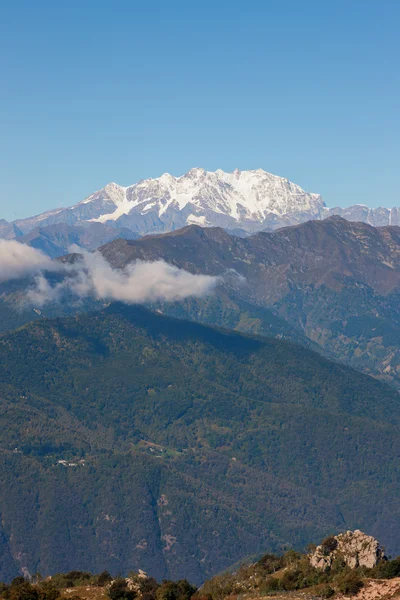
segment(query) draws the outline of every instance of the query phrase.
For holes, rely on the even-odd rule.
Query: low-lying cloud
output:
[[[153,262],[138,261],[129,265],[123,270],[114,270],[99,252],[91,253],[85,252],[72,264],[53,261],[39,251],[17,242],[2,240],[0,246],[0,281],[34,275],[34,284],[27,292],[27,301],[36,306],[60,301],[68,294],[81,299],[91,297],[112,301],[120,301],[129,304],[158,301],[177,301],[191,296],[202,297],[212,292],[218,282],[218,278],[205,275],[195,275],[171,265],[161,260]],[[59,271],[63,277],[57,281],[47,275],[46,271]]]
[[[53,270],[58,267],[51,259],[41,252],[35,249],[20,243],[14,240],[4,240],[0,239],[0,282],[14,279],[18,279],[45,270]]]

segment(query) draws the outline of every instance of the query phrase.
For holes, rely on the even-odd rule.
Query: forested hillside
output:
[[[192,226],[163,235],[150,235],[138,240],[117,239],[99,249],[114,269],[123,269],[138,260],[150,262],[160,260],[193,273],[217,276],[220,281],[214,293],[204,298],[189,298],[174,302],[160,302],[148,306],[167,315],[250,333],[292,340],[400,388],[400,227],[373,227],[363,223],[350,223],[338,216],[322,221],[313,221],[272,232],[263,232],[244,239],[229,234],[221,228],[204,228]],[[0,283],[0,332],[12,329],[27,321],[45,316],[59,316],[103,307],[105,303],[96,298],[66,298],[42,306],[24,302],[26,292],[33,284],[32,280]],[[73,261],[77,257],[70,256],[63,259]]]
[[[398,393],[375,380],[334,363],[303,347],[280,340],[250,337],[161,316],[141,308],[112,305],[103,311],[69,318],[36,321],[0,338],[0,388],[1,392],[0,439],[2,496],[1,505],[0,577],[9,578],[20,572],[57,572],[76,568],[98,572],[107,569],[118,572],[141,568],[158,577],[187,578],[197,583],[247,555],[265,550],[278,551],[293,545],[298,548],[329,532],[359,526],[380,537],[391,552],[399,552],[399,437],[400,407]]]
[[[181,316],[216,325],[226,325],[226,315],[221,306],[235,305],[234,313],[239,316],[233,326],[241,331],[277,335],[277,321],[272,329],[267,326],[271,316],[286,324],[279,334],[304,343],[304,339],[327,355],[400,388],[400,227],[373,227],[364,223],[351,223],[339,217],[332,217],[323,221],[310,221],[301,225],[257,234],[245,239],[230,235],[219,228],[202,228],[194,226],[160,236],[148,236],[136,241],[116,240],[100,249],[112,266],[123,267],[135,260],[156,260],[161,257],[169,263],[194,272],[221,276],[223,280],[215,296],[195,303],[190,300],[161,306],[166,315]]]

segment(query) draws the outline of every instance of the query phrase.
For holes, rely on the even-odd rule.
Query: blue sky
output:
[[[213,0],[137,0],[91,1],[3,0],[0,24],[0,217],[10,219],[34,214],[53,207],[73,204],[113,180],[123,185],[167,172],[178,176],[194,166],[224,170],[260,168],[289,178],[309,191],[321,193],[329,206],[360,203],[391,206],[400,204],[397,180],[400,160],[400,38],[399,33],[400,1],[329,0]]]

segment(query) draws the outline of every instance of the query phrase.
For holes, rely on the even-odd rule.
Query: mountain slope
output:
[[[118,240],[101,248],[101,252],[114,267],[121,268],[133,260],[155,260],[162,258],[170,263],[195,273],[223,275],[229,272],[239,274],[242,279],[232,276],[224,280],[223,289],[228,292],[230,298],[259,310],[271,310],[327,353],[355,367],[400,386],[400,303],[400,227],[377,228],[361,223],[350,223],[338,216],[322,221],[315,221],[269,233],[260,233],[245,239],[237,238],[218,228],[205,229],[195,226],[159,236],[147,236],[138,241],[128,242]],[[159,306],[164,312],[178,316],[185,316],[208,323],[223,324],[218,307],[220,289],[215,298],[206,301],[192,302]],[[256,314],[249,310],[243,311],[243,328],[260,334],[267,331],[258,327]],[[246,326],[246,315],[250,317]],[[214,303],[215,309],[209,307]]]
[[[179,178],[166,173],[156,179],[147,179],[126,187],[111,183],[72,207],[52,210],[30,218],[17,220],[13,223],[0,222],[0,236],[9,238],[29,234],[34,230],[45,228],[52,230],[61,223],[72,228],[97,225],[99,231],[103,229],[102,236],[112,240],[109,228],[115,228],[121,237],[127,237],[127,230],[139,235],[172,231],[190,224],[205,226],[218,226],[227,229],[251,232],[277,228],[301,223],[311,219],[321,219],[333,215],[340,215],[351,221],[364,221],[372,225],[400,225],[400,213],[398,208],[389,209],[383,208],[373,209],[360,205],[343,208],[328,209],[319,194],[309,193],[287,179],[269,173],[261,169],[228,173],[221,170],[210,172],[200,168],[194,168]],[[87,247],[82,239],[82,246]]]
[[[277,340],[247,337],[149,313],[146,309],[112,305],[106,310],[73,318],[37,321],[0,338],[0,442],[2,494],[0,500],[0,577],[10,578],[19,570],[54,572],[75,568],[121,572],[142,568],[158,577],[188,577],[197,583],[246,555],[263,550],[280,550],[290,543],[298,547],[333,530],[359,526],[384,539],[389,551],[399,552],[399,438],[400,406],[397,393],[379,382],[334,363],[296,345]],[[385,488],[385,502],[372,503]]]
[[[338,216],[322,221],[315,221],[273,232],[260,233],[244,239],[230,235],[222,229],[191,226],[167,234],[147,236],[137,241],[116,240],[100,249],[113,267],[122,268],[134,260],[152,261],[160,259],[194,273],[218,275],[221,279],[215,293],[207,298],[155,304],[151,307],[171,316],[198,321],[205,324],[222,326],[241,331],[287,339],[318,350],[351,366],[400,387],[400,229],[396,227],[377,228],[361,223],[350,223]],[[19,304],[31,282],[25,281],[0,284],[0,310],[5,316],[0,321],[0,331],[8,330],[35,318],[73,313],[101,307],[105,304],[96,299],[86,300],[67,298],[61,303],[20,309]]]
[[[117,238],[132,239],[137,239],[139,236],[127,228],[119,228],[119,229],[98,223],[84,223],[80,225],[69,225],[65,223],[59,223],[51,226],[38,227],[23,235],[18,236],[17,240],[43,252],[52,258],[57,258],[66,255],[70,251],[70,247],[74,245],[92,252],[100,246],[112,241]]]

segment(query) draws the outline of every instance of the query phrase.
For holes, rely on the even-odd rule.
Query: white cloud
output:
[[[28,298],[31,303],[40,306],[50,302],[58,301],[67,293],[71,293],[79,298],[92,297],[108,300],[117,300],[129,304],[148,302],[159,300],[171,301],[178,300],[191,296],[202,297],[212,292],[217,282],[217,278],[204,275],[195,275],[161,261],[151,262],[145,262],[139,261],[130,265],[124,270],[113,270],[99,252],[91,254],[84,254],[82,260],[68,269],[62,281],[51,285],[43,275],[39,275],[36,279],[34,288],[29,291]]]
[[[14,240],[4,240],[0,239],[0,281],[4,281],[21,278],[45,270],[53,270],[58,267],[52,260],[40,251],[20,243]]]
[[[85,252],[73,265],[51,260],[42,253],[16,241],[0,240],[0,280],[13,279],[35,274],[34,286],[27,292],[27,300],[38,307],[48,303],[59,301],[67,294],[72,294],[78,298],[95,297],[107,300],[117,300],[130,304],[148,302],[159,300],[172,301],[179,300],[191,296],[202,297],[212,292],[219,278],[203,275],[195,275],[171,265],[163,261],[149,262],[138,261],[129,265],[123,270],[114,270],[99,252],[91,253]],[[51,282],[46,276],[45,271],[61,271],[62,279],[57,282]]]

